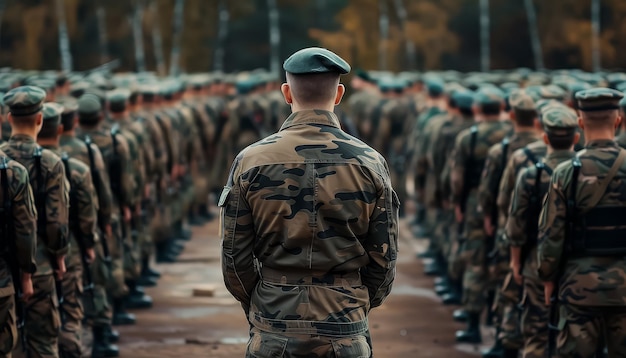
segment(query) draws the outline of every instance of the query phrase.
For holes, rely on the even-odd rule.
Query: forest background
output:
[[[372,70],[427,70],[450,69],[473,71],[485,66],[485,47],[480,44],[487,42],[487,65],[491,70],[524,67],[610,69],[626,67],[626,37],[626,1],[620,0],[0,0],[0,65],[23,69],[59,69],[68,65],[75,70],[85,70],[114,59],[120,60],[119,70],[172,70],[189,72],[220,70],[228,72],[272,67],[298,49],[309,46],[322,46],[334,50],[356,67]],[[72,56],[70,64],[62,62],[63,36],[59,36],[60,27],[66,35],[66,52]],[[594,23],[598,58],[593,58]],[[541,47],[539,59],[532,40]]]

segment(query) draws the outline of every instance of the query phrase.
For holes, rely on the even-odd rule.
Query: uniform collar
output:
[[[286,119],[282,126],[280,130],[281,131],[294,126],[300,125],[315,124],[320,124],[340,128],[339,120],[336,115],[332,112],[321,110],[314,109],[312,110],[304,110],[293,113]]]
[[[16,142],[29,143],[36,144],[35,139],[27,135],[21,134],[15,134],[17,135],[12,135],[9,140],[11,142]]]
[[[553,159],[568,159],[573,158],[576,154],[576,152],[569,150],[555,150],[549,154],[546,155],[546,160]]]
[[[599,140],[595,140],[588,142],[585,146],[586,149],[607,148],[618,148],[618,145],[616,141],[611,139],[603,139]]]

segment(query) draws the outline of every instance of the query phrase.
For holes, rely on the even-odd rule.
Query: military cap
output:
[[[625,110],[626,108],[626,97],[625,97],[620,100],[619,105],[622,109],[623,110]]]
[[[34,114],[42,110],[44,101],[47,93],[41,88],[33,86],[22,86],[11,90],[4,95],[4,104],[9,107],[10,113],[14,116],[26,116]]]
[[[122,105],[126,103],[130,97],[131,93],[131,91],[126,89],[115,89],[117,90],[110,91],[107,95],[107,99],[110,105]]]
[[[578,103],[578,109],[582,111],[587,112],[610,110],[615,110],[619,109],[619,102],[624,97],[624,93],[613,89],[605,88],[594,88],[578,92],[575,96]]]
[[[521,89],[517,89],[512,91],[508,98],[509,104],[512,109],[523,110],[535,110],[536,108],[535,102],[532,96],[528,94],[525,90]]]
[[[496,87],[491,85],[492,86],[484,86],[479,89],[476,93],[475,99],[475,103],[481,106],[498,104],[502,104],[504,100],[504,94],[501,90]]]
[[[101,103],[99,98],[92,94],[84,94],[78,101],[78,112],[81,119],[90,120],[94,120],[98,118],[102,109]]]
[[[444,81],[437,77],[431,77],[426,80],[425,84],[427,91],[430,96],[439,96],[444,93],[445,87]]]
[[[355,76],[363,80],[368,82],[372,82],[372,78],[370,76],[367,71],[360,69],[356,69],[355,72]]]
[[[570,108],[565,106],[550,106],[542,112],[542,124],[545,131],[553,135],[559,136],[562,135],[570,135],[578,126],[578,118],[576,112]]]
[[[553,99],[561,101],[564,100],[567,94],[566,94],[565,90],[560,87],[556,85],[552,84],[553,85],[542,86],[539,91],[541,98],[546,99]]]
[[[619,91],[624,92],[626,91],[626,82],[621,82],[616,85],[616,89]]]
[[[463,109],[471,109],[475,101],[475,97],[474,92],[467,90],[459,90],[452,93],[452,98],[458,108]]]
[[[298,51],[285,60],[282,68],[287,72],[293,74],[335,73],[342,74],[346,74],[350,72],[351,67],[346,61],[334,53],[324,48],[310,47]]]
[[[64,108],[61,104],[50,102],[44,104],[43,109],[43,117],[44,123],[48,123],[52,125],[56,124],[57,126],[60,122],[61,118]]]

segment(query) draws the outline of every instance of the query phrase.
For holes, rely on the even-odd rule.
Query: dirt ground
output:
[[[154,298],[154,306],[151,310],[135,311],[138,322],[135,326],[117,327],[122,334],[120,345],[121,356],[137,358],[170,357],[243,357],[248,336],[247,332],[248,326],[241,307],[229,294],[223,284],[219,257],[220,249],[216,220],[202,227],[193,228],[193,239],[188,242],[178,264],[156,265],[163,275],[157,287],[146,290]],[[374,348],[374,357],[434,357],[459,358],[479,356],[480,347],[454,344],[454,332],[464,326],[452,321],[451,314],[455,307],[444,307],[432,290],[432,279],[422,274],[422,263],[414,255],[425,247],[425,242],[412,238],[404,222],[401,228],[400,252],[395,283],[391,294],[384,304],[371,313],[370,325]],[[206,288],[215,287],[215,297],[193,297],[193,288]],[[491,342],[493,333],[485,328],[483,348]]]

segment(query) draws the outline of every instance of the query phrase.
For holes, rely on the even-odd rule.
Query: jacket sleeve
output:
[[[368,288],[371,308],[380,306],[389,294],[395,277],[397,255],[399,199],[391,186],[390,178],[384,178],[377,194],[376,206],[370,218],[368,237],[363,242],[364,248],[370,259],[369,263],[361,269],[361,276],[363,284]]]
[[[65,176],[64,165],[60,159],[52,167],[48,174],[46,185],[46,214],[47,250],[55,257],[66,255],[68,251],[69,233],[68,221],[69,217],[68,211],[69,207],[69,184]]]
[[[11,171],[7,171],[7,175],[10,181],[12,189],[12,214],[17,252],[15,253],[21,270],[26,273],[35,273],[36,269],[35,259],[37,244],[37,215],[33,192],[29,183],[29,178],[26,169],[16,163],[11,166]]]
[[[94,240],[97,220],[96,211],[96,203],[93,199],[95,196],[95,192],[93,188],[91,176],[90,172],[85,172],[77,186],[79,228],[85,248],[94,248]]]

